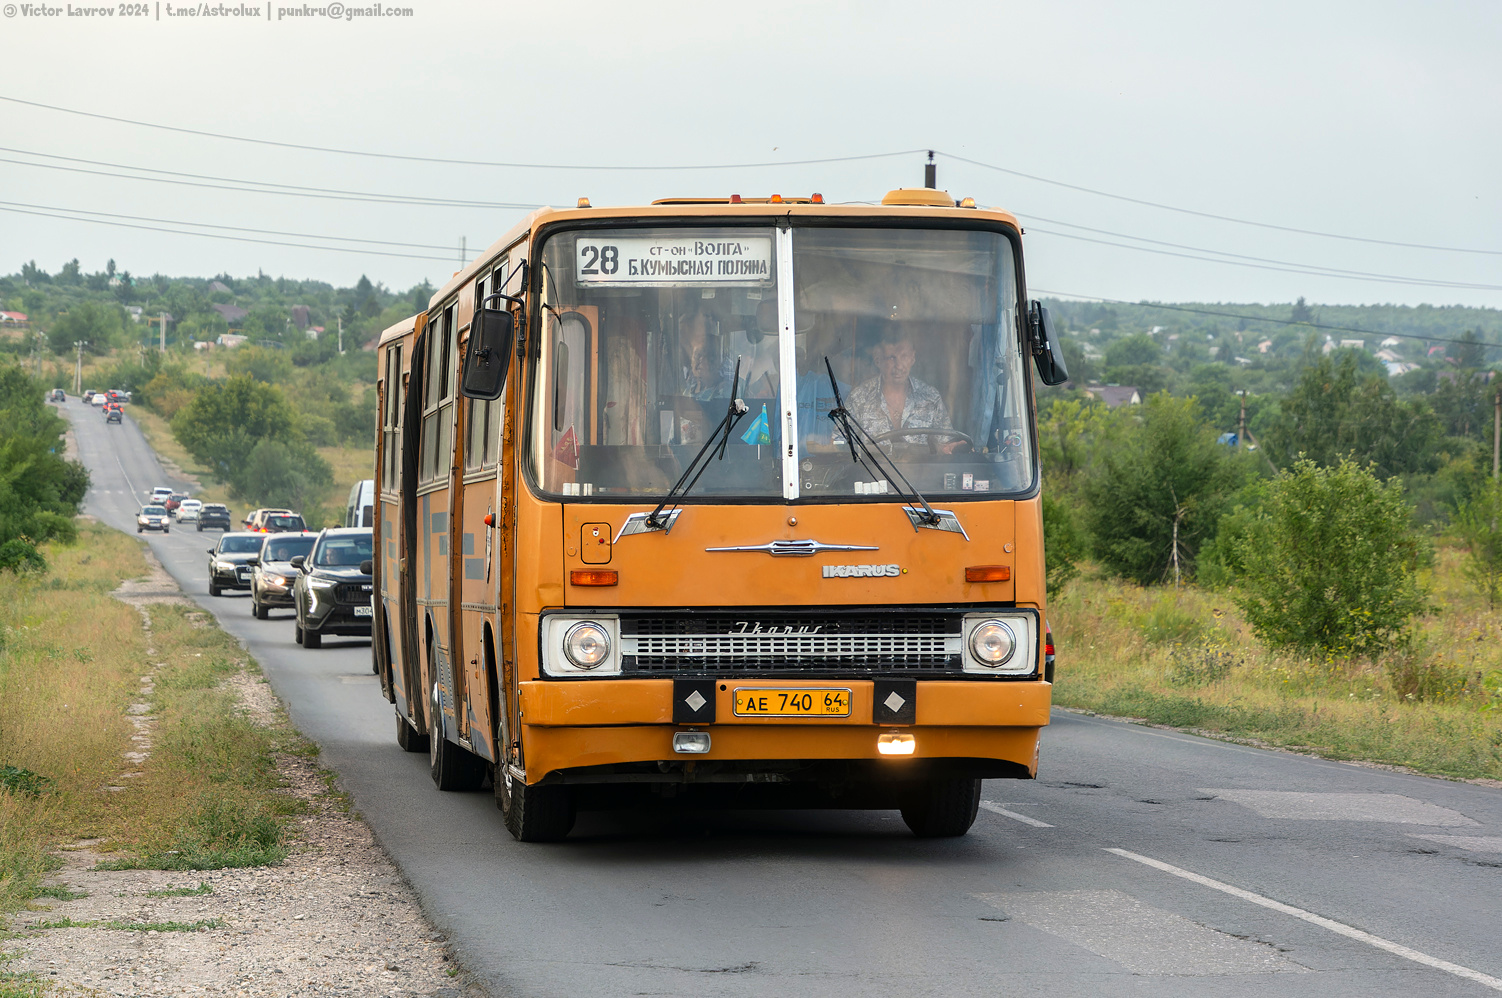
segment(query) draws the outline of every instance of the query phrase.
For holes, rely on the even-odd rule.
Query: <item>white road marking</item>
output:
[[[1157,860],[1119,848],[1107,848],[1107,852],[1129,859],[1272,910],[1289,915],[1414,962],[1470,980],[1497,991],[1502,991],[1502,979],[1434,957],[1411,948],[1316,914]]]
[[[977,898],[1038,929],[1071,942],[1120,965],[1135,974],[1187,976],[1216,976],[1308,971],[1266,944],[1248,941],[1205,926],[1171,912],[1147,904],[1123,892],[1108,889],[1053,892],[976,894]]]
[[[992,812],[1038,828],[1050,828],[1054,826],[1031,817],[1005,808],[998,804],[988,801],[981,801],[980,807]]]
[[[1457,811],[1398,794],[1382,793],[1338,793],[1200,788],[1200,792],[1238,803],[1255,811],[1263,818],[1305,820],[1337,820],[1415,824],[1442,827],[1478,825],[1475,821]]]
[[[1502,853],[1502,836],[1470,836],[1408,833],[1407,837],[1431,841],[1474,852]]]

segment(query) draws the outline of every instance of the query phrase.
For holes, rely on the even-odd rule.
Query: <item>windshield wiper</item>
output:
[[[907,480],[889,456],[886,461],[891,467],[890,473],[883,466],[878,456],[881,452],[880,447],[876,442],[845,409],[829,359],[826,354],[824,358],[835,397],[836,407],[830,410],[829,417],[841,427],[853,460],[871,472],[874,464],[874,473],[880,473],[896,492],[922,505],[922,511],[912,510],[917,521],[933,527],[940,526],[942,518]],[[857,447],[861,454],[870,459],[870,463],[857,454]]]
[[[686,468],[678,480],[654,510],[646,517],[644,525],[647,530],[666,529],[671,525],[672,516],[662,517],[663,510],[677,497],[685,495],[691,490],[710,463],[706,456],[718,446],[717,459],[723,461],[730,436],[739,420],[749,411],[746,403],[738,396],[741,359],[737,357],[727,413]]]

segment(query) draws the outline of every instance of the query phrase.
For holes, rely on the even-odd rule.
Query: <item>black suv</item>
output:
[[[232,519],[230,510],[224,504],[206,504],[200,509],[197,519],[197,529],[201,532],[207,527],[215,527],[227,531],[232,528]]]
[[[311,554],[305,558],[293,558],[292,565],[303,570],[293,586],[296,617],[295,639],[306,648],[319,648],[325,634],[369,637],[372,632],[373,600],[371,568],[373,553],[373,534],[370,528],[329,528],[321,531]]]
[[[249,590],[251,586],[251,568],[246,562],[257,557],[265,539],[264,535],[246,532],[233,532],[222,535],[218,544],[209,550],[209,578],[208,591],[210,596],[220,596],[222,590],[231,589]]]

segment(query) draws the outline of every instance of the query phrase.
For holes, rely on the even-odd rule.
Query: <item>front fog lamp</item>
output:
[[[594,670],[607,660],[610,652],[610,640],[607,631],[601,625],[591,622],[582,622],[571,626],[564,636],[563,645],[565,655],[575,667],[586,670]]]
[[[916,748],[916,739],[911,733],[899,732],[880,733],[877,742],[877,749],[879,754],[886,755],[913,755]]]
[[[989,620],[978,625],[972,630],[970,638],[970,649],[973,656],[979,664],[991,668],[999,668],[1011,658],[1017,647],[1016,635],[1008,624],[999,620]]]
[[[672,744],[674,752],[681,754],[707,754],[711,748],[711,737],[708,732],[700,731],[680,731],[673,734]]]

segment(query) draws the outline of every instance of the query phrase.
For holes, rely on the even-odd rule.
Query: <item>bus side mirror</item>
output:
[[[368,575],[373,574],[373,560],[367,559],[361,562],[359,567],[361,574]]]
[[[514,342],[514,320],[510,311],[481,307],[472,318],[466,353],[461,391],[465,397],[487,401],[497,400],[503,392]]]
[[[1047,386],[1058,386],[1068,381],[1069,377],[1061,342],[1054,329],[1048,309],[1035,299],[1029,311],[1033,355],[1040,380]]]

